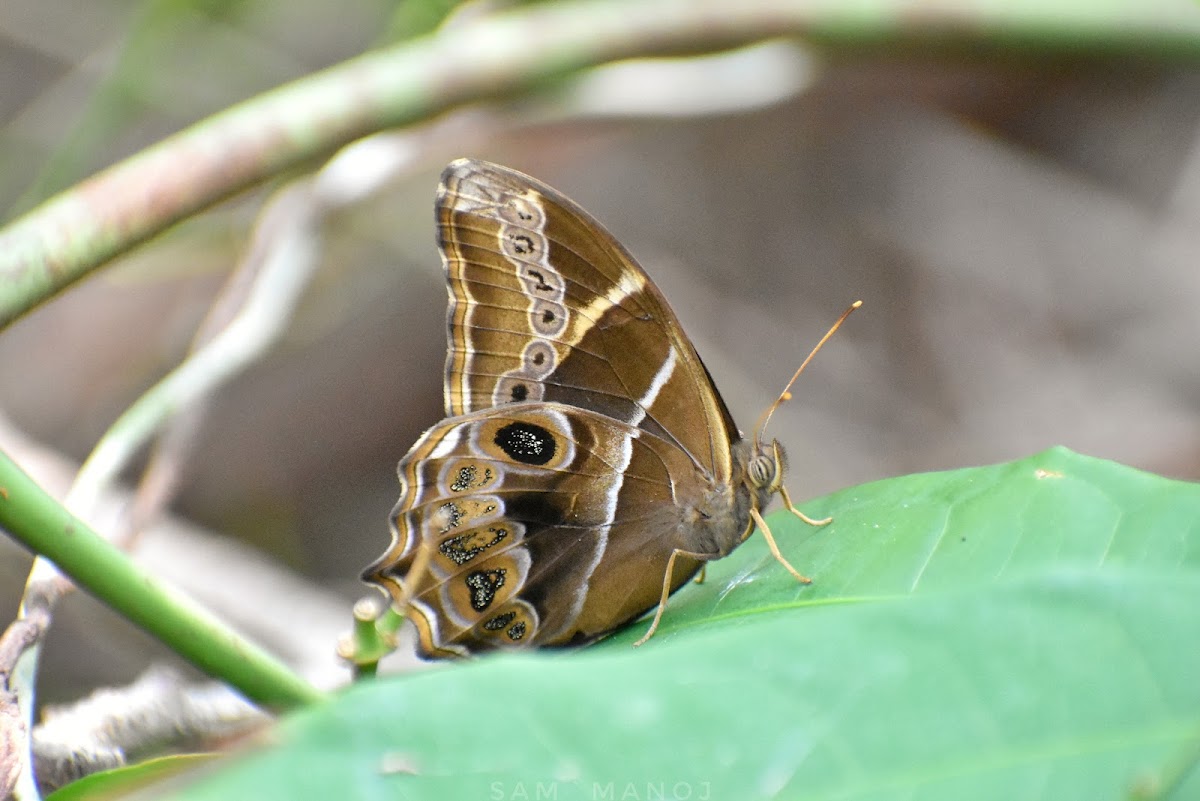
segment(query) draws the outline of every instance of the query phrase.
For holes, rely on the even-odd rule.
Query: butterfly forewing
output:
[[[438,201],[439,238],[449,285],[449,346],[445,383],[447,415],[453,416],[510,402],[551,401],[593,410],[673,440],[705,470],[724,480],[731,474],[728,443],[739,435],[724,404],[666,302],[631,256],[602,226],[566,197],[526,175],[493,165],[461,159],[446,168]]]

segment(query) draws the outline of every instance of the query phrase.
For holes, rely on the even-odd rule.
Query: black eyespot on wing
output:
[[[508,537],[509,532],[508,528],[502,525],[488,527],[486,530],[477,530],[446,539],[438,546],[438,550],[457,565],[461,566],[475,558],[480,554],[499,543]]]
[[[499,568],[492,570],[485,570],[475,571],[467,575],[464,581],[471,592],[470,597],[470,602],[473,609],[478,612],[486,610],[493,601],[498,590],[504,586],[507,569]]]
[[[488,631],[498,631],[505,628],[516,616],[515,612],[510,611],[496,616],[488,620],[483,624],[483,628]]]
[[[517,234],[512,237],[514,251],[520,255],[527,255],[533,252],[535,248],[533,241],[528,235],[522,234]]]
[[[511,398],[513,402],[520,402],[526,400],[528,396],[528,388],[525,384],[517,383],[512,386],[511,393]]]
[[[537,283],[535,288],[537,292],[544,293],[552,292],[554,287],[546,282],[543,273],[536,270],[530,269],[526,272],[529,276],[535,279]],[[526,236],[525,238],[532,246],[532,242]]]
[[[467,465],[460,468],[457,476],[450,486],[451,492],[461,492],[471,487],[475,480],[478,470],[475,465]]]
[[[555,456],[557,445],[552,433],[543,427],[535,424],[522,422],[513,422],[498,430],[494,439],[495,444],[502,449],[507,456],[520,463],[540,466],[549,463]]]
[[[442,505],[438,511],[438,515],[444,522],[441,533],[445,533],[459,526],[462,521],[463,513],[458,504],[452,501],[448,501]]]

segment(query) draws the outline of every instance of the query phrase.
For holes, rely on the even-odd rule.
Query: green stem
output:
[[[56,502],[6,455],[0,451],[0,525],[31,550],[50,559],[77,584],[170,647],[202,671],[233,686],[251,700],[271,709],[286,710],[321,700],[322,694],[260,647],[236,635],[216,617],[186,597],[142,571],[127,556]]]

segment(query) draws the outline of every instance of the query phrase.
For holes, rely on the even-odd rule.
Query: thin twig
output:
[[[281,332],[298,295],[317,265],[319,248],[315,244],[292,251],[289,243],[306,240],[320,225],[313,208],[309,181],[296,181],[282,190],[266,205],[252,233],[251,244],[217,296],[193,338],[189,351],[189,357],[206,347],[242,313],[256,293],[272,293],[278,278],[264,272],[273,264],[276,270],[293,270],[304,278],[295,286],[291,297],[273,298],[283,306],[275,324],[264,330],[255,353],[247,355],[246,363],[255,359],[273,343]],[[114,542],[127,549],[134,547],[138,535],[158,512],[169,504],[179,485],[188,452],[202,427],[211,393],[199,396],[184,406],[165,423],[165,428],[156,440],[146,467],[135,491],[134,502],[121,530],[113,534]],[[290,262],[281,261],[278,255],[290,252]]]
[[[180,673],[158,665],[149,669],[133,683],[124,687],[99,690],[86,698],[69,706],[45,709],[43,721],[34,732],[34,749],[38,780],[44,791],[53,790],[85,775],[124,764],[128,756],[184,741],[209,742],[242,733],[267,721],[266,716],[244,700],[226,691],[223,685],[212,683],[190,685]]]

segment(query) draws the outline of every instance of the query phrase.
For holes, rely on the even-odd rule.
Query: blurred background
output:
[[[348,627],[348,603],[363,593],[357,573],[388,544],[387,515],[396,498],[395,464],[421,432],[441,418],[445,291],[434,241],[432,204],[438,175],[447,160],[466,155],[498,161],[547,181],[591,211],[633,252],[672,303],[739,422],[748,430],[827,326],[856,298],[865,304],[819,356],[771,425],[792,456],[789,486],[797,500],[889,476],[1012,460],[1057,445],[1182,479],[1200,477],[1200,361],[1192,354],[1200,335],[1200,69],[1156,55],[1104,57],[1086,53],[890,47],[884,42],[847,52],[776,42],[713,59],[602,70],[539,96],[459,113],[407,141],[409,158],[385,185],[321,221],[321,265],[283,342],[214,400],[172,509],[176,524],[201,540],[194,551],[146,550],[176,580],[231,593],[235,608],[256,591],[277,596],[313,586],[324,610],[283,622],[331,656],[330,627]],[[386,1],[175,2],[8,0],[0,8],[0,215],[6,222],[61,189],[210,113],[379,45],[414,23]],[[181,224],[30,314],[0,336],[0,408],[12,426],[60,464],[64,480],[120,411],[180,360],[216,291],[247,248],[256,215],[277,184],[254,190]],[[74,598],[61,613],[43,679],[48,697],[71,697],[85,686],[127,680],[144,667],[153,646],[87,599]],[[0,543],[0,608],[12,615],[30,559],[5,540]],[[234,572],[234,562],[305,578],[288,589]]]

